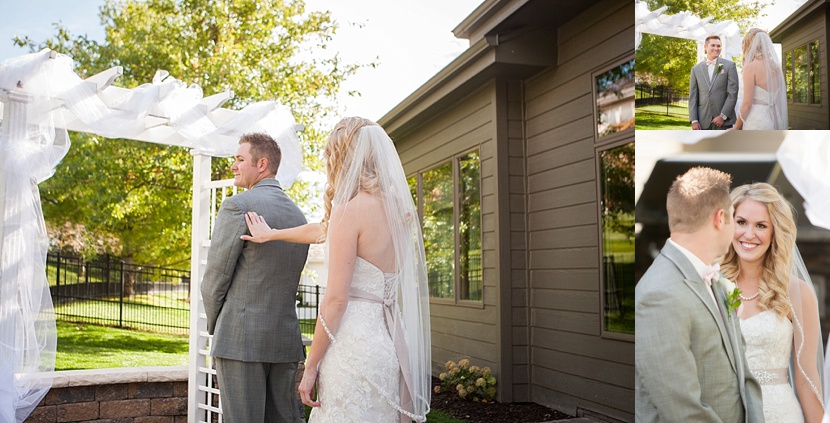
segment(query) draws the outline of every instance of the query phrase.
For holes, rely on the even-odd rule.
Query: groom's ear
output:
[[[728,217],[725,210],[721,208],[714,213],[712,217],[714,226],[716,229],[721,230],[726,223],[728,223]]]

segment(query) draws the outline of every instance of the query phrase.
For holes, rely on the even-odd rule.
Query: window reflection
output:
[[[635,61],[632,59],[595,77],[597,130],[598,138],[634,127],[635,117],[634,118],[635,102],[634,98],[635,90],[634,67]]]
[[[480,161],[478,151],[467,154],[458,159],[459,175],[458,201],[459,207],[458,226],[459,238],[458,242],[459,266],[459,298],[463,300],[482,300],[481,239]]]
[[[455,295],[454,270],[454,250],[453,179],[452,162],[448,162],[438,167],[423,173],[422,180],[423,210],[423,234],[430,293],[431,297],[454,299]]]
[[[602,239],[602,274],[604,305],[604,331],[634,334],[634,173],[635,169],[634,152],[634,142],[626,144],[600,152],[600,204]]]

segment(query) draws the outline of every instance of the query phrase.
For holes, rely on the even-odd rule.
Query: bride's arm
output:
[[[735,129],[741,129],[743,124],[743,118],[749,114],[754,96],[755,79],[756,67],[752,65],[758,62],[753,62],[743,70],[742,80],[743,78],[743,97],[741,106],[735,127]]]
[[[320,362],[331,343],[329,333],[336,339],[339,326],[347,307],[357,253],[358,238],[361,215],[359,207],[349,207],[337,206],[332,211],[328,232],[329,253],[328,275],[326,292],[321,303],[313,340],[305,365],[305,372],[299,390],[304,403],[316,407],[316,402],[310,400],[311,391],[316,380],[318,367]]]
[[[812,288],[805,282],[795,278],[792,282],[797,282],[800,286],[800,290],[802,314],[801,318],[804,332],[803,346],[801,350],[801,356],[799,361],[803,367],[804,373],[799,369],[795,369],[795,386],[807,423],[821,423],[824,413],[819,397],[823,396],[819,372],[824,370],[818,368],[817,362],[818,358],[819,343],[821,339],[817,301]],[[794,345],[794,351],[798,351],[798,345]],[[813,386],[818,390],[818,394],[813,390]],[[805,372],[809,379],[804,376]]]
[[[263,217],[258,215],[254,212],[249,212],[245,214],[246,224],[251,235],[242,235],[241,239],[245,241],[250,241],[260,243],[271,241],[281,241],[304,244],[312,244],[321,243],[323,232],[319,223],[310,223],[292,228],[282,229],[273,229],[268,226]]]

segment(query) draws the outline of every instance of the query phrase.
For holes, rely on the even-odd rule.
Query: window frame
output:
[[[633,137],[636,125],[636,111],[634,112],[635,124],[630,128],[617,132],[601,136],[598,131],[597,122],[599,115],[599,111],[597,87],[596,81],[598,76],[627,62],[635,60],[635,54],[633,53],[615,59],[591,73],[592,107],[592,112],[593,118],[592,122],[594,139],[595,143],[603,143],[612,142],[624,138]],[[636,90],[634,90],[631,100],[633,107],[636,97]]]
[[[602,206],[602,171],[601,153],[605,151],[631,143],[635,142],[634,132],[625,137],[617,137],[607,140],[603,139],[602,142],[595,143],[594,150],[595,176],[596,189],[597,235],[597,239],[599,288],[599,298],[598,309],[600,336],[602,338],[634,342],[635,338],[635,333],[624,333],[607,330],[605,325],[606,283],[604,258]]]
[[[782,51],[781,62],[785,79],[785,83],[789,91],[787,97],[787,103],[793,105],[811,107],[822,107],[821,84],[821,61],[820,40],[817,37],[803,44],[800,43],[787,51]],[[796,60],[795,51],[804,48],[807,56],[807,61],[806,66],[807,72],[806,81],[807,79],[806,94],[807,102],[796,102]],[[819,85],[819,101],[814,103],[814,79],[818,81]],[[813,64],[817,60],[819,72],[817,76],[813,79]],[[811,47],[814,43],[817,47],[818,57],[813,57],[812,51]],[[789,55],[791,62],[788,67],[787,59]],[[788,72],[791,80],[787,81]]]
[[[481,164],[481,146],[477,145],[454,154],[415,172],[407,176],[407,180],[415,176],[416,180],[417,202],[415,206],[417,211],[422,232],[424,231],[423,173],[444,166],[448,161],[452,164],[453,222],[453,267],[453,280],[454,286],[453,297],[445,298],[429,296],[429,303],[462,306],[483,309],[487,290],[484,281],[484,251],[483,210],[480,210],[481,233],[480,237],[482,241],[481,261],[482,277],[481,300],[460,299],[460,279],[459,226],[459,214],[460,202],[458,193],[459,187],[460,169],[459,160],[466,155],[473,152],[478,152],[479,164]],[[479,171],[479,203],[483,208],[483,193],[481,192],[482,176]],[[429,254],[425,250],[425,255]]]

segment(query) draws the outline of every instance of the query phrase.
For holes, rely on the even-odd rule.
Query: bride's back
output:
[[[379,194],[372,194],[362,190],[358,195],[348,202],[346,213],[351,220],[351,224],[355,225],[358,231],[358,237],[356,255],[368,261],[383,271],[391,273],[395,271],[395,250],[393,245],[387,217],[383,202]]]
[[[768,91],[767,76],[766,72],[764,71],[765,67],[764,59],[756,59],[749,63],[743,70],[743,71],[746,76],[751,78],[755,85],[767,91]]]

